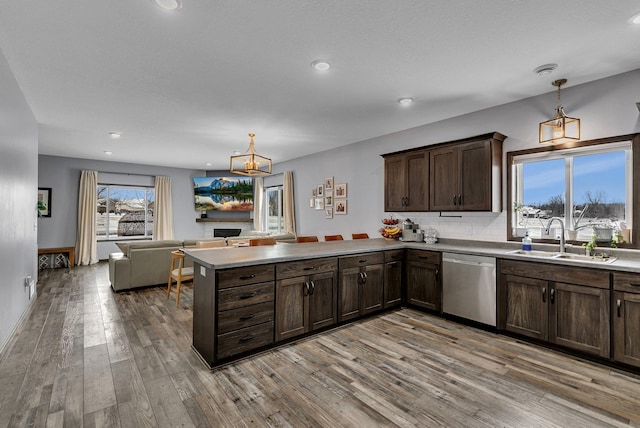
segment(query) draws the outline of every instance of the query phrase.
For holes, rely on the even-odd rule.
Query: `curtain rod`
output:
[[[139,176],[152,177],[156,177],[156,175],[147,174],[133,173],[114,172],[110,171],[97,171],[100,175],[100,173],[105,174],[116,174],[132,176],[131,175]]]

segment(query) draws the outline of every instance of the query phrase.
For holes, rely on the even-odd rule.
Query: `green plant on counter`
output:
[[[598,236],[595,232],[594,234],[592,234],[590,239],[589,241],[582,244],[583,248],[584,247],[590,254],[592,250],[597,247],[597,243],[596,240]]]

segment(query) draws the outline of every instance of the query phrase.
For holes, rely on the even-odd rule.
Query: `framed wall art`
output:
[[[340,184],[336,184],[334,188],[334,197],[337,198],[346,198],[347,196],[347,185],[346,183],[342,183]]]
[[[324,185],[318,185],[317,188],[316,192],[316,196],[319,198],[324,196]]]
[[[332,177],[326,177],[324,180],[324,187],[325,191],[329,190],[333,190],[334,182],[334,178]]]
[[[315,199],[315,208],[316,210],[320,210],[324,209],[324,198],[323,198],[320,197]]]
[[[347,213],[347,200],[340,199],[336,199],[334,206],[334,214],[337,215],[346,215]]]
[[[332,219],[333,217],[333,208],[325,208],[325,218],[328,219]]]
[[[38,216],[41,217],[51,217],[51,198],[52,188],[38,188],[37,198]]]

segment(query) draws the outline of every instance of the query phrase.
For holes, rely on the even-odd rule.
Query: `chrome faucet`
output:
[[[565,229],[564,224],[561,218],[557,217],[552,217],[547,224],[545,231],[546,234],[548,234],[550,229],[551,224],[556,220],[558,221],[561,227],[560,242],[560,253],[565,253]]]

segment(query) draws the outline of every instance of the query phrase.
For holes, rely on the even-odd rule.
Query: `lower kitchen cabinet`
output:
[[[609,272],[595,269],[577,268],[548,264],[503,260],[501,264],[499,285],[502,289],[500,294],[503,301],[499,305],[499,328],[573,349],[607,358],[610,356],[610,311]]]
[[[383,304],[384,308],[389,308],[401,305],[402,301],[403,266],[404,250],[392,250],[384,252],[385,262],[383,300]]]
[[[384,269],[384,252],[362,254],[355,256],[339,257],[339,308],[338,321],[345,321],[383,309]]]
[[[276,316],[275,337],[276,341],[288,339],[312,331],[331,326],[337,322],[336,308],[337,294],[337,278],[336,274],[337,264],[336,258],[328,259],[313,260],[302,262],[295,262],[278,265],[276,287],[276,297],[275,310]],[[301,275],[301,273],[319,271],[321,272]],[[299,276],[286,277],[291,274]]]
[[[613,360],[638,367],[640,367],[640,275],[627,273],[614,273],[613,278],[613,286],[614,292],[612,304],[613,316]]]
[[[441,311],[441,299],[442,291],[440,276],[441,254],[437,252],[421,250],[409,249],[406,256],[406,299],[408,304],[436,311]]]

